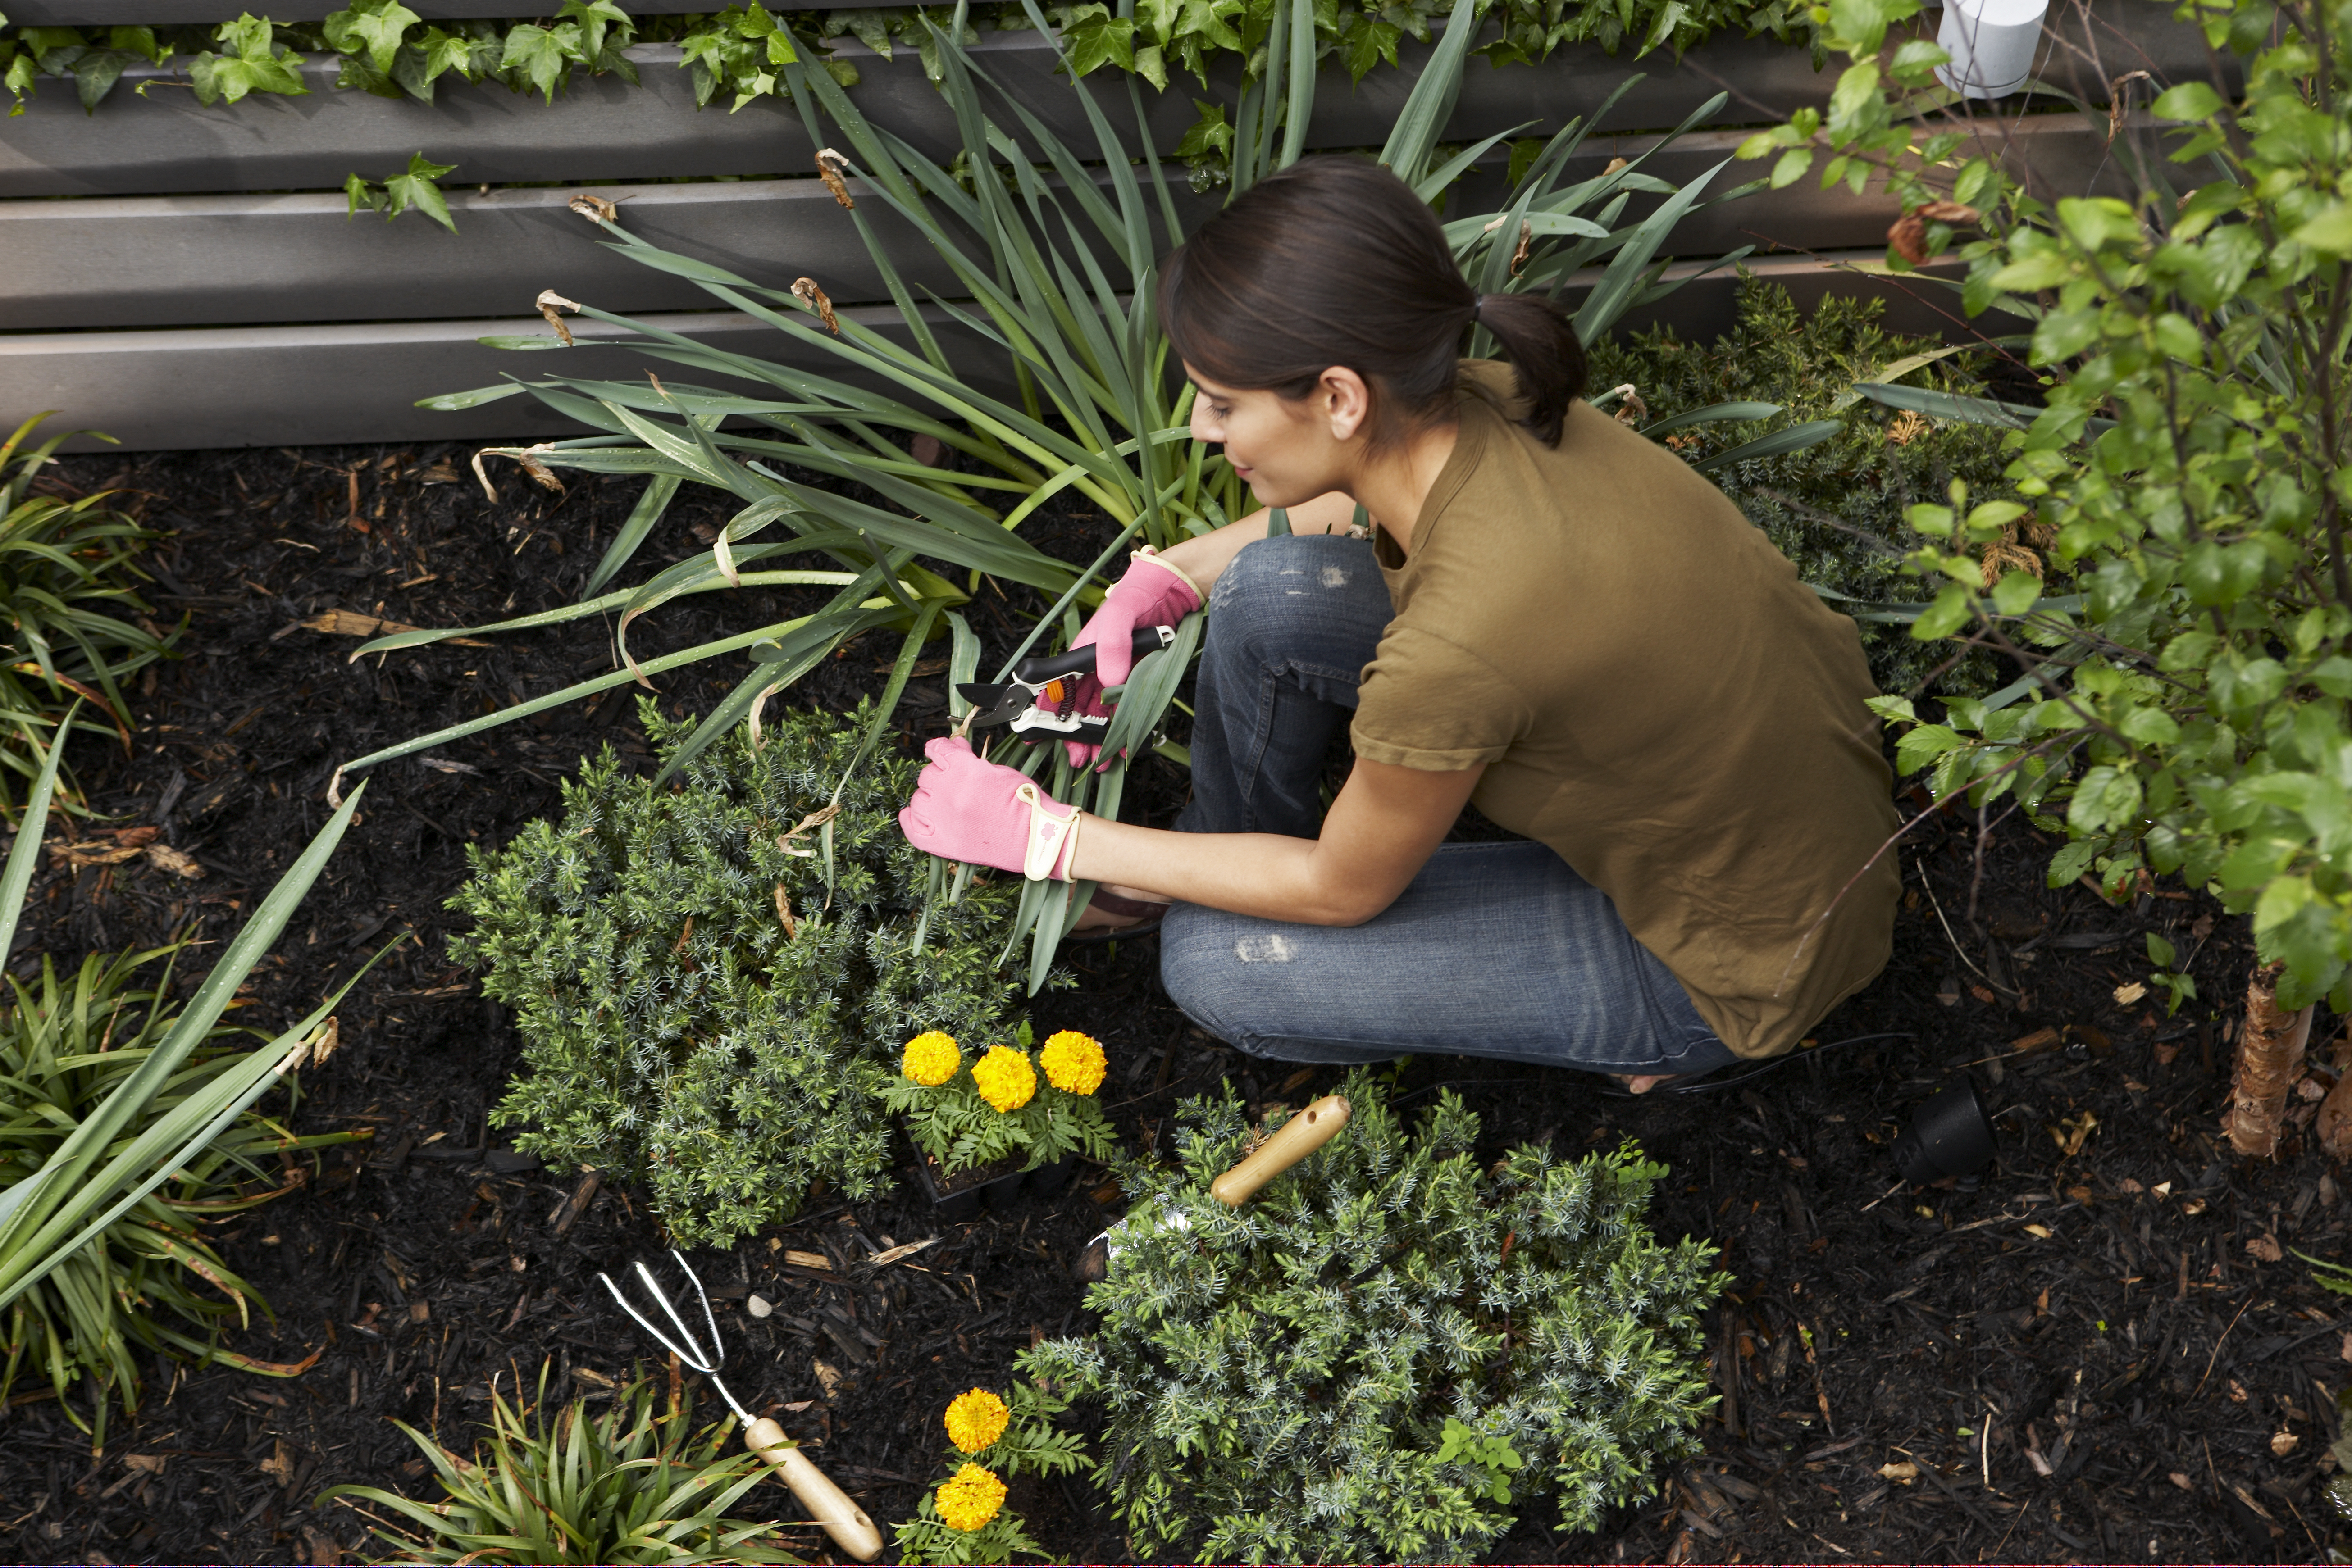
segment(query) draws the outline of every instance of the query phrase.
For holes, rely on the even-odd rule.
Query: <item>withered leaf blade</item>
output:
[[[818,316],[825,329],[835,335],[839,334],[839,325],[831,299],[812,277],[803,277],[793,280],[791,290],[793,294],[805,302]]]
[[[818,150],[815,159],[820,175],[839,205],[845,209],[854,209],[855,204],[843,176],[848,162],[843,154],[829,147]]]
[[[565,494],[565,487],[551,472],[537,460],[536,454],[553,450],[551,444],[542,443],[513,455],[527,475],[542,487],[554,493],[560,497]]]
[[[1531,256],[1533,233],[1531,222],[1523,221],[1517,245],[1510,262],[1510,272],[1513,277],[1517,277]]]
[[[584,193],[572,194],[567,204],[572,212],[597,222],[611,224],[617,222],[617,206],[614,202]]]
[[[566,347],[574,346],[574,339],[557,313],[562,309],[569,309],[576,314],[582,308],[579,304],[558,294],[553,289],[543,289],[537,298],[535,303],[539,311],[554,330],[561,340]]]
[[[1617,423],[1630,426],[1636,425],[1649,418],[1649,411],[1633,382],[1620,384],[1612,392],[1620,400],[1620,406],[1613,416]]]

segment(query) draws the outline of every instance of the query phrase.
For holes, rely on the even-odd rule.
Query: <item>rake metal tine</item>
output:
[[[680,1269],[693,1287],[700,1302],[711,1339],[712,1348],[711,1365],[698,1369],[713,1375],[723,1364],[725,1357],[724,1343],[707,1295],[697,1274],[676,1249],[672,1247],[671,1251]]]
[[[688,1348],[677,1350],[682,1361],[697,1372],[708,1375],[716,1371],[718,1364],[714,1356],[704,1353],[700,1344],[666,1292],[662,1291],[650,1270],[640,1260],[635,1265],[636,1270],[661,1306]]]
[[[599,1278],[618,1305],[665,1348],[690,1362],[692,1358],[633,1305],[607,1274],[600,1272]],[[636,1265],[643,1273],[642,1263]]]

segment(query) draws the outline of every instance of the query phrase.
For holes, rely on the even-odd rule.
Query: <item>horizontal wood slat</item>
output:
[[[518,319],[0,336],[0,407],[60,410],[60,424],[104,430],[130,450],[449,440],[549,439],[577,432],[523,394],[452,414],[414,408],[416,399],[494,383],[507,371],[526,378],[561,367],[568,373],[633,380],[649,367],[677,382],[710,381],[709,375],[592,344],[609,330],[591,322],[574,329],[591,347],[529,355],[484,348],[474,340],[497,333],[546,333],[545,325],[533,316]],[[1874,273],[1880,251],[1759,260],[1755,275],[1785,285],[1807,308],[1831,292],[1886,297],[1889,324],[1906,331],[1941,335],[1958,321],[1956,296],[1937,282]],[[648,321],[726,350],[831,370],[839,363],[737,313],[668,314]],[[1731,327],[1736,280],[1719,273],[1690,283],[1663,301],[1630,314],[1625,329],[1669,320],[1685,339],[1710,340]],[[967,340],[950,351],[971,384],[1000,382],[1002,360]],[[895,318],[884,308],[847,313],[887,330]]]
[[[622,313],[710,308],[714,300],[695,284],[634,262],[566,207],[569,193],[558,187],[454,195],[455,236],[415,213],[389,223],[367,214],[348,217],[342,197],[324,194],[145,197],[0,204],[0,255],[9,258],[0,287],[0,329],[21,330],[495,316],[524,308],[543,287]],[[887,293],[851,217],[816,179],[600,188],[631,234],[776,288],[810,275],[841,304],[887,302]],[[1877,191],[1861,195],[1807,178],[1786,189],[1701,206],[1675,230],[1666,254],[1687,257],[1717,256],[1740,246],[1817,252],[1879,246],[1895,210]],[[2038,118],[2015,131],[2014,162],[2032,170],[2042,195],[2084,194],[2113,185],[2116,164],[2100,133],[2072,116]],[[888,246],[909,287],[960,294],[953,275],[915,232],[877,200],[859,208]],[[1643,167],[1680,184],[1729,158],[1744,132],[1702,131],[1672,142]],[[1569,177],[1597,175],[1611,159],[1641,157],[1655,138],[1597,138],[1586,143]],[[1455,213],[1500,205],[1507,193],[1499,167],[1475,172],[1451,197]],[[1178,186],[1179,211],[1189,226],[1214,211],[1214,201]],[[1756,178],[1769,165],[1732,163],[1715,177],[1717,192]]]
[[[614,77],[583,78],[551,105],[492,85],[449,83],[431,106],[331,89],[336,63],[314,58],[304,68],[309,97],[252,96],[236,105],[203,106],[149,67],[131,70],[96,114],[84,114],[67,82],[45,80],[36,99],[0,134],[0,198],[339,189],[353,171],[375,179],[398,172],[415,151],[457,166],[454,183],[806,174],[813,152],[796,112],[771,99],[735,111],[698,110],[674,46],[633,47],[644,85],[635,89]],[[1718,124],[1761,123],[1825,99],[1834,78],[1815,72],[1807,51],[1763,39],[1716,37],[1681,58],[1612,57],[1591,47],[1564,47],[1539,67],[1470,67],[1447,136],[1463,141],[1532,121],[1546,129],[1593,112],[1628,77],[1643,76],[1602,129],[1618,133],[1669,128],[1719,89],[1734,93]],[[2099,0],[2086,33],[2066,17],[2052,27],[2043,70],[2103,102],[2104,82],[2134,68],[2165,78],[2208,74],[2202,39],[2150,0]],[[837,52],[861,72],[852,97],[867,115],[936,157],[953,155],[953,119],[908,49],[887,61],[845,39]],[[1327,148],[1378,145],[1399,112],[1427,52],[1408,43],[1397,69],[1380,68],[1354,86],[1335,60],[1323,68],[1309,145]],[[1080,150],[1094,141],[1044,41],[1033,33],[984,33],[974,57]],[[1170,149],[1194,120],[1198,84],[1187,79],[1149,100],[1154,144]],[[1118,126],[1128,123],[1127,78],[1109,69],[1086,78]],[[1234,61],[1226,59],[1213,92],[1232,101]]]
[[[11,22],[24,26],[210,26],[226,20],[221,0],[16,0],[6,10]],[[404,0],[424,20],[512,18],[519,9],[516,0]],[[278,22],[313,22],[345,7],[336,0],[271,0],[260,13]],[[715,8],[711,0],[632,0],[624,7],[633,16],[708,13]],[[826,9],[863,9],[901,4],[905,0],[827,0]]]

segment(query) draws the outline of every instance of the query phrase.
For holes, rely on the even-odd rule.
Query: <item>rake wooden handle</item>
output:
[[[1276,1176],[1323,1145],[1345,1125],[1352,1111],[1346,1098],[1330,1094],[1314,1102],[1278,1129],[1255,1151],[1220,1176],[1212,1186],[1212,1195],[1230,1207],[1237,1207]]]
[[[745,1446],[773,1469],[785,1486],[842,1550],[859,1563],[871,1563],[883,1549],[882,1536],[868,1516],[795,1446],[774,1419],[764,1416],[751,1421],[745,1428]]]

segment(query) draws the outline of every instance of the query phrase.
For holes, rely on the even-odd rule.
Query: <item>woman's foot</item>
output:
[[[1666,1074],[1635,1075],[1610,1074],[1632,1094],[1638,1095],[1646,1093],[1660,1084],[1671,1082],[1679,1075]]]
[[[1088,905],[1069,935],[1072,940],[1108,940],[1156,931],[1169,906],[1169,903],[1142,890],[1111,884],[1098,886]]]

